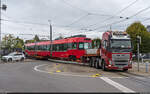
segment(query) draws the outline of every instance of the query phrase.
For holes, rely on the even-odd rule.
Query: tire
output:
[[[9,57],[8,62],[12,62],[12,59],[10,58]]]
[[[24,61],[24,57],[23,59],[22,57],[20,61]]]
[[[90,59],[89,66],[92,67],[92,59]]]
[[[95,64],[95,68],[98,69],[100,68],[99,63],[100,62],[96,60]]]
[[[128,69],[123,69],[124,72],[128,71]]]
[[[105,66],[105,61],[103,61],[102,65],[102,69],[103,71],[107,71],[106,67]]]
[[[96,68],[96,64],[94,63],[96,63],[94,58],[90,58],[92,59],[92,67]]]

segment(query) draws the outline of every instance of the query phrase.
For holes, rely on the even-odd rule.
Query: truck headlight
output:
[[[109,58],[109,64],[112,65],[112,62]]]

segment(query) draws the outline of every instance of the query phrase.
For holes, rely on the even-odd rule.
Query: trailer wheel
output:
[[[98,69],[100,68],[99,63],[99,61],[97,59],[95,63],[97,64],[95,64],[95,68]]]
[[[105,66],[105,61],[103,60],[102,66],[102,70],[105,71],[107,71],[106,66],[105,68],[106,64]]]
[[[92,67],[96,68],[96,62],[94,57],[90,59],[92,59]]]
[[[89,66],[92,67],[92,59],[90,58]]]

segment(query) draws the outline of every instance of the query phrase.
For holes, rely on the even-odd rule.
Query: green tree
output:
[[[96,38],[92,40],[92,48],[99,48],[99,47],[101,43],[101,39],[100,38]]]
[[[19,48],[24,49],[24,41],[18,37],[14,39],[15,44],[14,42],[14,48]]]
[[[150,35],[148,31],[147,33],[147,30],[144,25],[139,22],[135,22],[131,24],[126,30],[127,32],[130,36],[134,47],[133,52],[136,53],[137,53],[137,36],[141,36],[140,53],[141,52],[142,53],[146,53],[150,52],[150,41],[149,43],[150,39]]]
[[[5,35],[2,40],[2,49],[6,49],[11,50],[15,48],[22,48],[23,50],[23,46],[24,44],[23,40],[18,37],[16,38],[10,34],[9,35]]]
[[[37,35],[35,35],[33,39],[29,40],[26,40],[25,43],[32,43],[41,41]]]
[[[39,42],[40,40],[38,36],[36,34],[33,40],[36,42]]]

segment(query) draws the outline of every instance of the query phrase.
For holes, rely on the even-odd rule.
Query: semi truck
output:
[[[124,71],[126,71],[131,68],[132,68],[132,46],[130,37],[126,32],[118,31],[108,31],[103,33],[101,43],[98,48],[90,49],[86,49],[86,51],[85,55],[81,57],[82,62],[88,62],[90,67],[94,67],[98,69],[101,68],[105,71],[108,70],[116,70],[120,69]]]

